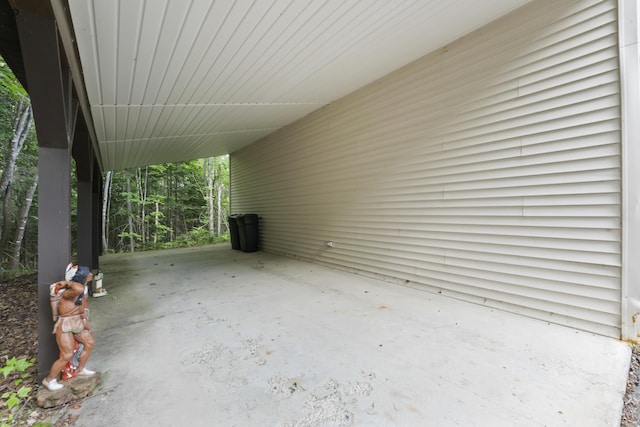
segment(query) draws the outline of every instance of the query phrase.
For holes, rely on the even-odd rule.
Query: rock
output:
[[[67,381],[60,382],[65,386],[61,389],[56,391],[50,391],[42,385],[37,392],[37,405],[43,408],[51,408],[64,405],[70,402],[82,399],[90,395],[93,391],[101,382],[101,372],[89,377],[85,376],[79,376]]]

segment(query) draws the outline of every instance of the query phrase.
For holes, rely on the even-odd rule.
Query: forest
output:
[[[102,217],[102,253],[129,251],[153,250],[171,247],[202,245],[228,240],[228,202],[229,176],[228,155],[185,162],[149,166],[125,170],[103,172]],[[0,279],[37,270],[38,202],[37,192],[38,174],[38,141],[29,96],[0,56]],[[72,239],[75,235],[76,189],[72,188],[71,209]],[[70,180],[75,187],[75,169]]]

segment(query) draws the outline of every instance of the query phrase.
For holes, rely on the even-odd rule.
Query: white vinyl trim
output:
[[[638,342],[640,335],[640,270],[639,258],[640,254],[640,168],[640,149],[638,145],[640,133],[640,51],[639,43],[640,33],[640,9],[636,0],[619,0],[620,50],[620,67],[622,94],[621,101],[622,129],[622,185],[623,191],[622,230],[622,339]]]
[[[620,89],[618,55],[618,25],[616,1],[581,0],[577,1],[537,0],[441,49],[412,63],[230,156],[232,212],[257,212],[261,217],[261,245],[264,250],[312,261],[619,338],[621,325],[621,190]]]

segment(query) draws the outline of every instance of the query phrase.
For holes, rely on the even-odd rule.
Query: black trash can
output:
[[[241,250],[244,252],[254,252],[258,250],[258,214],[244,214],[236,216],[236,219],[238,226],[239,237]]]
[[[233,214],[228,217],[231,246],[233,250],[240,250],[241,248],[239,233],[239,226],[237,220],[238,214]]]

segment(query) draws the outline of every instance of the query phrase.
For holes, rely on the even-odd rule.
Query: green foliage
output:
[[[25,358],[17,359],[13,357],[7,360],[6,364],[0,368],[0,373],[2,373],[5,379],[9,374],[15,371],[20,372],[24,372],[28,367],[32,365],[35,361],[34,359],[28,360]]]
[[[20,403],[20,399],[27,397],[32,389],[31,387],[26,387],[22,386],[17,392],[6,392],[2,395],[2,399],[5,399],[5,403],[10,410],[15,406]]]
[[[0,93],[5,96],[10,96],[15,98],[21,96],[26,98],[27,94],[21,84],[10,69],[2,57],[0,57]]]
[[[211,235],[207,229],[200,227],[201,228],[196,228],[180,236],[175,240],[180,241],[185,241],[187,244],[187,246],[200,246],[215,243],[215,237]]]
[[[37,271],[35,268],[22,268],[20,269],[14,270],[6,269],[2,271],[2,278],[3,280],[7,280],[20,276],[33,273]]]
[[[208,213],[207,187],[203,173],[204,160],[198,160],[166,164],[113,172],[108,217],[104,222],[109,224],[108,233],[109,251],[129,251],[130,236],[135,239],[136,250],[148,250],[209,244],[226,240],[224,236],[227,232],[229,173],[227,155],[214,159],[216,183],[222,191],[216,193],[214,197],[221,196],[221,200],[214,203],[215,209],[221,206],[221,212],[215,214],[225,219],[220,227],[216,226],[214,234],[208,231],[209,220]],[[129,211],[128,198],[131,202],[131,212]],[[133,226],[128,225],[131,217]],[[127,177],[130,181],[127,189]]]
[[[130,238],[134,238],[136,250],[158,249],[165,247],[190,246],[224,241],[228,226],[226,221],[229,213],[229,162],[228,155],[214,158],[164,164],[113,172],[105,219],[107,247],[105,253],[130,250]],[[17,265],[9,264],[8,259],[13,259],[11,238],[18,227],[18,214],[37,171],[38,145],[35,127],[33,125],[17,160],[7,204],[7,216],[11,225],[4,235],[8,240],[0,250],[0,274],[6,276],[37,270],[37,214],[38,204],[37,191],[33,200]],[[26,91],[0,56],[0,174],[13,133],[13,121],[20,102],[30,103]],[[73,239],[77,238],[77,188],[72,184],[71,193],[71,233]],[[207,180],[204,171],[205,165],[214,182]],[[73,166],[71,182],[75,184],[75,162]],[[215,217],[210,219],[211,208]],[[74,240],[72,247],[78,247]],[[126,201],[131,200],[131,208]]]
[[[10,391],[3,393],[0,397],[10,412],[15,407],[21,403],[23,399],[27,398],[32,390],[32,388],[30,387],[23,386],[15,391]],[[13,357],[7,360],[4,366],[0,367],[0,370],[5,378],[9,375],[15,372],[23,372],[36,362],[34,358],[28,360],[24,358],[17,359]],[[15,416],[13,412],[9,414],[7,419],[2,421],[1,427],[9,427],[13,422]],[[29,377],[29,374],[23,374],[13,382],[16,387],[23,383],[24,379]]]
[[[121,239],[127,239],[131,237],[132,237],[137,240],[138,240],[142,237],[139,234],[130,232],[123,232],[118,235]]]
[[[37,174],[37,159],[38,147],[35,126],[31,126],[15,164],[15,169],[7,194],[3,196],[5,204],[0,222],[3,226],[2,241],[4,246],[0,248],[0,273],[3,267],[15,268],[10,261],[13,257],[13,244],[10,240],[20,225],[18,214],[26,199],[26,195]],[[17,114],[21,111],[20,104],[24,108],[30,101],[25,90],[2,58],[0,56],[0,176],[5,170],[7,165],[8,153],[14,133],[14,121]],[[36,215],[31,215],[27,221],[18,267],[21,272],[35,269],[37,260],[37,219]],[[37,195],[31,205],[31,212],[37,211]]]

